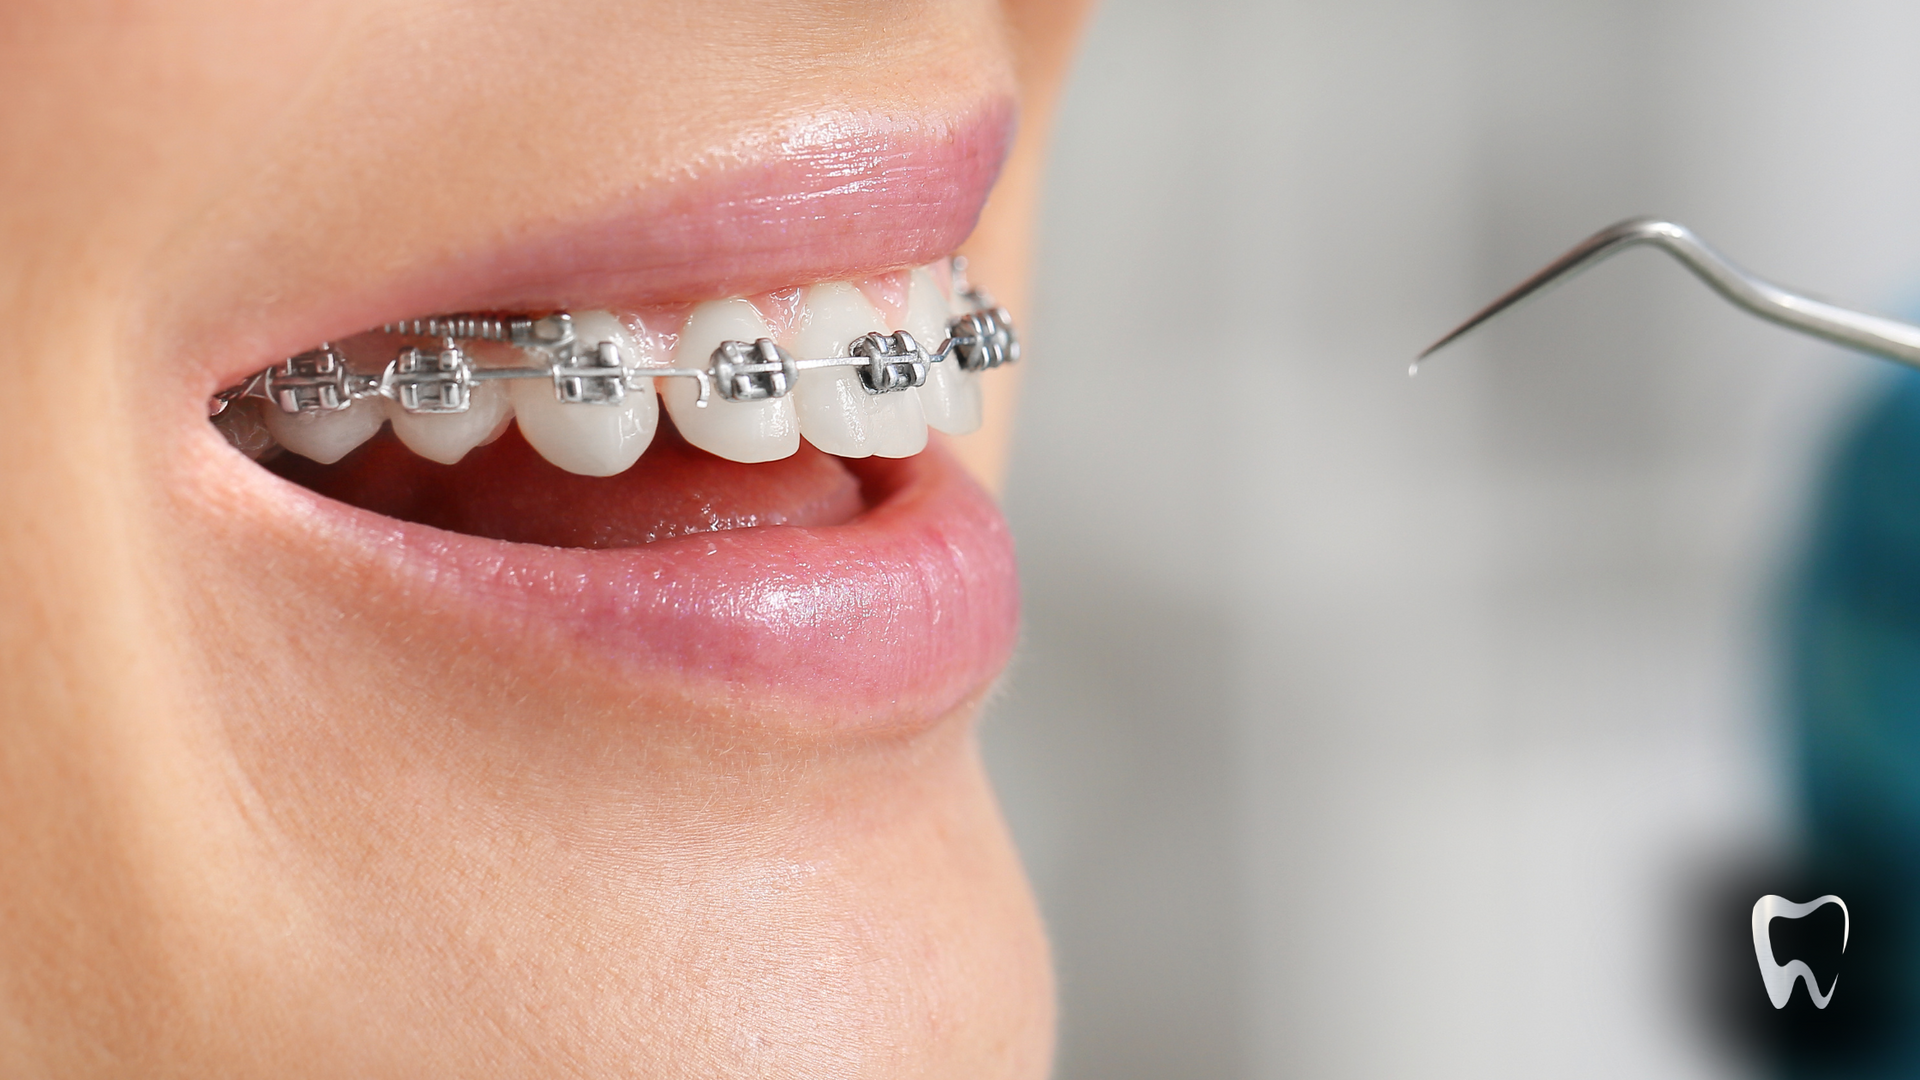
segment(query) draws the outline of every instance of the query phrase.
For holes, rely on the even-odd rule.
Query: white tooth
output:
[[[507,395],[507,404],[493,430],[486,435],[477,445],[481,446],[487,446],[498,440],[512,427],[513,415],[511,404],[510,390],[503,390],[503,394]]]
[[[395,402],[388,402],[387,409],[395,434],[414,453],[434,461],[450,465],[458,462],[473,448],[491,441],[501,431],[512,412],[508,392],[499,382],[476,383],[471,389],[469,409],[464,413],[448,414],[408,413]]]
[[[645,451],[658,427],[658,402],[649,380],[628,390],[621,405],[563,403],[556,398],[552,381],[545,379],[513,379],[509,393],[514,415],[523,437],[545,459],[568,472],[590,476],[613,476],[631,467]],[[593,311],[574,314],[573,324],[580,351],[588,352],[606,340],[615,341],[629,364],[638,357],[637,344],[628,330],[609,312]]]
[[[926,382],[918,391],[928,426],[952,435],[964,435],[981,427],[983,413],[982,396],[977,373],[967,372],[960,367],[956,356],[951,355],[931,367]],[[949,321],[952,315],[948,301],[927,268],[912,271],[903,328],[931,353],[945,340]]]
[[[277,446],[265,425],[261,410],[262,402],[244,399],[232,403],[213,420],[213,424],[231,446],[253,460],[261,460]]]
[[[662,397],[681,435],[691,444],[717,456],[740,462],[762,462],[786,458],[798,450],[801,431],[791,396],[743,403],[712,398],[704,409],[697,406],[698,386],[692,379],[676,377],[660,380]],[[772,336],[772,331],[755,306],[742,298],[706,302],[695,307],[682,331],[675,352],[674,367],[705,369],[714,350],[725,340],[753,341]]]
[[[883,394],[868,394],[853,367],[801,371],[793,395],[802,435],[820,450],[842,457],[906,457],[920,452],[927,443],[927,425],[917,388]],[[850,282],[831,282],[813,286],[806,292],[803,324],[791,349],[801,359],[847,355],[850,342],[867,333],[889,331],[874,308]]]
[[[387,418],[382,402],[372,400],[357,400],[346,409],[320,413],[286,413],[271,402],[262,408],[267,429],[278,443],[293,452],[322,464],[331,464],[338,461],[378,432]]]

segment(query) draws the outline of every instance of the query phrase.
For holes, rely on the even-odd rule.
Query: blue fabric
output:
[[[1788,703],[1809,860],[1853,880],[1869,882],[1891,900],[1872,939],[1857,942],[1863,950],[1888,950],[1886,994],[1890,1012],[1873,1062],[1812,1059],[1787,1063],[1792,1076],[1920,1077],[1920,932],[1920,755],[1920,373],[1901,370],[1877,395],[1844,437],[1823,481],[1806,556],[1793,584],[1789,624]],[[1847,967],[1870,958],[1853,955]]]
[[[1795,606],[1791,695],[1806,820],[1815,849],[1829,856],[1870,859],[1881,871],[1908,875],[1920,869],[1920,372],[1902,372],[1864,415],[1842,445],[1825,484]]]

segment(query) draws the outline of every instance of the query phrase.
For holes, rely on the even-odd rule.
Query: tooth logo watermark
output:
[[[1777,963],[1772,950],[1769,928],[1774,918],[1799,919],[1829,904],[1838,905],[1843,917],[1841,952],[1845,951],[1850,930],[1850,914],[1843,900],[1836,895],[1828,894],[1806,903],[1794,903],[1780,896],[1770,894],[1760,898],[1752,907],[1751,924],[1755,954],[1770,1001],[1776,1010],[1786,1008],[1796,980],[1805,980],[1811,1000],[1820,1010],[1827,1007],[1837,987],[1838,974],[1822,996],[1812,969],[1803,960],[1793,959],[1783,965]]]

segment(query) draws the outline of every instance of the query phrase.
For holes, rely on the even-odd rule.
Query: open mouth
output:
[[[819,223],[753,273],[724,245],[689,259],[684,232],[665,227],[673,268],[635,285],[650,253],[644,243],[581,286],[555,258],[533,286],[444,274],[440,284],[390,294],[489,304],[483,315],[412,318],[325,343],[268,368],[216,383],[213,426],[252,462],[231,454],[221,484],[255,513],[229,523],[298,553],[284,591],[326,607],[338,593],[382,597],[381,632],[422,671],[480,666],[508,687],[518,677],[616,701],[640,694],[673,714],[802,731],[899,730],[932,724],[981,693],[1006,661],[1018,614],[1011,544],[997,508],[939,441],[981,426],[981,382],[1019,354],[1009,318],[966,281],[963,261],[947,258],[690,303],[671,301],[677,288],[700,293],[717,281],[754,284],[786,266],[858,267],[963,231],[925,229],[927,192],[959,194],[937,217],[971,225],[993,174],[977,167],[982,141],[996,161],[1005,144],[1005,113],[987,112],[989,137],[864,156],[874,170],[908,173],[895,190],[855,189],[884,224],[888,197],[912,210],[903,227],[845,239]],[[741,182],[777,187],[781,204],[808,206],[807,178],[782,168]],[[777,196],[740,197],[721,182],[695,203],[710,217]],[[758,221],[718,233],[749,250],[765,241]],[[391,319],[384,299],[345,304]],[[584,302],[514,304],[513,294]],[[843,181],[820,198],[846,199]],[[803,235],[788,213],[780,229]],[[844,181],[847,154],[830,179]]]
[[[438,317],[412,320],[303,353],[224,391],[211,402],[215,424],[234,447],[302,486],[363,510],[472,536],[558,547],[624,547],[699,533],[758,527],[844,525],[873,503],[879,489],[848,465],[863,458],[908,458],[926,449],[930,429],[961,436],[981,426],[981,373],[1019,358],[1009,316],[964,282],[964,259],[865,278],[644,312]]]

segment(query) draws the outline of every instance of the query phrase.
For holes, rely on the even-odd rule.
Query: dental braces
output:
[[[444,315],[387,324],[381,332],[397,336],[440,339],[437,350],[405,345],[379,375],[354,372],[341,349],[329,342],[264,369],[210,398],[209,414],[216,418],[244,399],[269,403],[288,414],[319,414],[344,410],[360,399],[385,398],[411,414],[458,414],[468,411],[474,386],[485,382],[518,379],[549,379],[560,403],[584,405],[618,405],[647,378],[691,378],[699,384],[695,406],[705,408],[714,397],[731,402],[761,401],[789,396],[801,371],[848,367],[858,370],[860,385],[870,394],[892,393],[923,386],[933,364],[951,361],[971,373],[1017,362],[1022,349],[1008,312],[979,290],[964,286],[958,294],[973,309],[948,321],[946,339],[930,352],[905,330],[866,334],[850,342],[845,356],[797,359],[771,339],[723,341],[710,355],[706,368],[630,365],[616,342],[605,340],[589,345],[577,338],[568,312],[539,316]],[[479,367],[461,342],[499,342],[545,358],[541,366]]]

